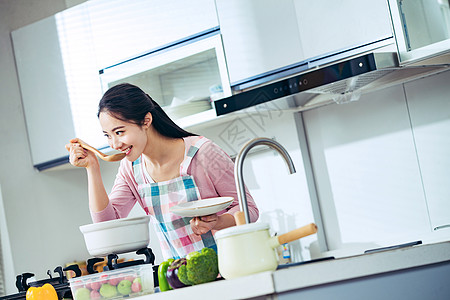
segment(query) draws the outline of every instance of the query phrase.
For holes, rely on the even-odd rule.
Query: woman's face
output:
[[[108,141],[110,147],[126,154],[126,158],[130,161],[135,161],[143,152],[147,143],[146,125],[142,126],[136,125],[136,124],[120,120],[106,112],[101,112],[99,116],[99,120],[104,134]]]

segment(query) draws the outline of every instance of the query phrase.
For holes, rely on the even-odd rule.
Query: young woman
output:
[[[126,154],[126,158],[122,160],[111,192],[108,196],[103,184],[98,159],[93,153],[81,147],[78,139],[73,139],[65,146],[70,152],[70,163],[75,166],[86,168],[88,177],[89,205],[93,221],[99,222],[126,217],[137,201],[147,214],[152,216],[152,222],[156,227],[164,259],[182,257],[193,251],[207,247],[216,248],[213,233],[218,230],[235,225],[233,214],[239,210],[236,187],[234,180],[234,164],[227,154],[211,141],[206,138],[187,132],[176,125],[153,99],[138,87],[130,84],[119,84],[109,89],[100,100],[98,116],[102,129],[111,147]],[[231,196],[235,199],[228,209],[213,215],[191,218],[181,217],[171,213],[168,208],[181,202],[192,201],[219,196]],[[259,212],[251,196],[246,190],[250,216],[252,223],[258,219]]]

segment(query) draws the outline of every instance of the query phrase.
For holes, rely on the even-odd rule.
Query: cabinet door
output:
[[[154,0],[137,0],[133,1],[123,0],[97,0],[88,2],[93,36],[97,58],[101,69],[148,51],[218,26],[218,23],[214,0],[195,0],[191,1],[175,0],[168,1]]]
[[[450,6],[449,1],[439,0],[388,0],[401,64],[440,64],[449,62],[450,36]],[[445,53],[447,55],[437,60],[432,58]]]
[[[422,177],[432,228],[436,230],[450,227],[450,155],[450,103],[448,95],[450,94],[450,88],[448,84],[450,81],[450,72],[447,72],[430,77],[405,84],[405,88],[416,145],[418,158],[421,170]]]
[[[50,17],[12,32],[12,37],[20,85],[33,164],[37,165],[67,155],[64,145],[68,142],[68,137],[74,137],[75,132],[70,111],[69,96],[66,84],[63,61],[60,49],[58,34],[55,17]]]
[[[385,0],[348,0],[332,1],[320,0],[316,1],[294,0],[271,1],[267,0],[249,0],[245,1],[233,0],[216,0],[217,8],[231,83],[236,86],[259,77],[285,69],[296,67],[304,69],[308,68],[307,62],[318,57],[364,45],[392,37],[391,25],[388,7]]]
[[[340,0],[336,1],[320,0],[312,1],[298,0],[294,0],[299,32],[304,55],[308,58],[312,58],[329,53],[337,52],[346,49],[380,40],[392,36],[390,17],[388,7],[386,0]]]
[[[71,138],[78,137],[95,147],[104,147],[106,143],[96,116],[98,103],[101,96],[101,88],[92,43],[89,26],[89,19],[84,5],[80,5],[43,20],[14,31],[12,35],[25,115],[33,162],[38,169],[45,168],[54,163],[56,165],[67,160],[68,153],[64,146]]]
[[[216,2],[221,32],[223,36],[224,48],[231,84],[235,85],[249,78],[301,61],[304,57],[299,39],[297,23],[294,7],[292,0],[281,0],[277,1],[267,0],[217,0]]]

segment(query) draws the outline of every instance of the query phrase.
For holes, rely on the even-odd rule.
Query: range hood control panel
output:
[[[217,116],[223,115],[246,108],[312,89],[377,70],[374,55],[371,53],[348,60],[305,73],[293,76],[289,78],[280,80],[251,90],[239,93],[232,96],[215,101],[215,107]]]

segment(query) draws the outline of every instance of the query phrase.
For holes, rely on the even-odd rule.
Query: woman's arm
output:
[[[101,176],[100,167],[98,166],[93,166],[86,168],[88,180],[88,185],[89,205],[90,211],[94,213],[102,211],[108,206],[109,202],[108,195],[104,187],[103,181]]]
[[[85,149],[81,147],[80,142],[83,142],[79,139],[75,138],[75,139],[70,140],[70,143],[66,145],[66,149],[70,152],[69,160],[71,164],[77,167],[83,167],[86,169],[88,178],[88,184],[89,206],[91,211],[96,212],[100,211],[106,208],[109,202],[108,196],[105,190],[102,179],[98,160],[94,153]]]
[[[107,194],[103,182],[99,162],[95,154],[81,147],[79,143],[80,139],[72,139],[66,147],[70,154],[70,163],[75,166],[85,168],[87,172],[88,182],[88,188],[89,206],[92,218],[94,222],[100,222],[119,218],[126,217],[136,202],[137,194],[137,188],[131,178],[132,174],[129,166],[125,166],[125,164],[121,164],[120,168],[110,195]]]

